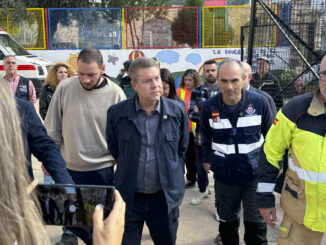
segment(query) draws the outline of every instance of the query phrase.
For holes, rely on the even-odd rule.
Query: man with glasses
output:
[[[257,59],[257,72],[253,74],[251,85],[256,88],[261,90],[269,94],[273,99],[278,111],[283,105],[283,99],[281,94],[280,93],[281,89],[280,84],[278,79],[272,75],[269,71],[270,67],[270,63],[268,59],[262,56]]]
[[[264,153],[260,160],[259,169],[257,195],[257,201],[261,213],[267,224],[274,227],[277,221],[275,205],[275,199],[273,195],[276,180],[279,170],[279,163],[286,149],[289,149],[289,161],[280,201],[284,214],[283,220],[280,226],[278,244],[292,244],[301,245],[306,244],[315,245],[319,245],[326,228],[326,145],[325,146],[326,124],[326,58],[324,57],[321,62],[319,77],[319,89],[313,94],[307,94],[296,97],[284,106],[279,112],[265,139]]]
[[[36,101],[36,92],[33,83],[28,79],[18,74],[17,71],[18,66],[17,63],[15,56],[11,55],[5,57],[3,66],[5,71],[5,75],[4,78],[8,83],[11,89],[15,96],[15,97],[28,101],[32,102],[34,104]]]

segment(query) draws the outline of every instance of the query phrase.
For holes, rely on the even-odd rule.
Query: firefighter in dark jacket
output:
[[[266,233],[267,226],[259,212],[255,199],[257,186],[257,170],[261,147],[264,141],[264,137],[273,121],[274,115],[264,95],[243,89],[243,82],[246,77],[243,66],[239,61],[232,59],[227,59],[222,62],[218,69],[218,84],[220,93],[206,101],[203,106],[201,114],[201,129],[203,137],[203,164],[206,171],[212,170],[214,174],[217,203],[217,209],[220,219],[219,231],[221,236],[223,245],[229,245],[239,244],[239,236],[238,231],[240,222],[239,215],[241,204],[243,204],[244,212],[244,221],[245,229],[244,240],[247,245],[260,244],[267,244]]]

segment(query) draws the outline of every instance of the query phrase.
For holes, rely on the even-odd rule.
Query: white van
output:
[[[0,29],[0,76],[4,76],[5,72],[3,66],[3,59],[8,55],[13,55],[16,57],[18,66],[18,73],[23,76],[31,80],[33,83],[36,90],[37,94],[40,93],[43,83],[46,78],[51,65],[51,62],[47,60],[31,54],[27,51],[16,41],[6,32],[2,29]]]

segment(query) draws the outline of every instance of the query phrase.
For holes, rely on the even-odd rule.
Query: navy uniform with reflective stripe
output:
[[[215,179],[225,184],[242,186],[246,184],[258,175],[256,172],[260,155],[260,150],[269,128],[273,122],[274,114],[269,108],[266,98],[260,94],[250,91],[242,90],[242,97],[237,107],[232,113],[228,112],[222,99],[222,94],[220,93],[205,102],[201,114],[202,135],[204,136],[203,147],[203,163],[211,163],[211,168],[214,173]]]

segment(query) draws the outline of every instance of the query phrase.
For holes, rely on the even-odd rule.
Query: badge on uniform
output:
[[[212,119],[214,123],[221,121],[220,120],[220,116],[219,112],[212,112]]]
[[[255,113],[256,111],[254,107],[250,104],[249,103],[247,110],[246,108],[246,113],[250,115]]]

